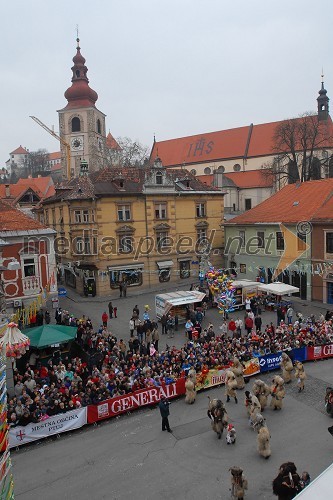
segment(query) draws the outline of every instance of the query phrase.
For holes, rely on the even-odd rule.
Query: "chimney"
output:
[[[5,197],[8,198],[10,197],[10,186],[9,184],[5,184]]]

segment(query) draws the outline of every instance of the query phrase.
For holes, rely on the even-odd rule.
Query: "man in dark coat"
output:
[[[171,433],[172,431],[169,424],[168,417],[170,413],[169,410],[169,406],[170,404],[168,400],[163,396],[162,396],[160,401],[159,404],[160,413],[162,418],[162,431],[166,430]]]

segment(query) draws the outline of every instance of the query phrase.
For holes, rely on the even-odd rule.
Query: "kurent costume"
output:
[[[229,369],[226,373],[225,380],[225,389],[228,403],[230,401],[230,397],[234,398],[236,404],[237,403],[238,403],[236,392],[237,385],[237,381],[234,373],[230,370]]]
[[[244,499],[245,495],[245,490],[249,489],[248,488],[248,482],[246,478],[245,478],[243,474],[243,470],[241,468],[234,466],[229,469],[231,473],[231,495],[232,499],[237,500],[235,499],[240,500]]]
[[[257,414],[256,419],[254,426],[255,430],[258,432],[257,439],[257,449],[259,454],[266,459],[270,458],[271,453],[270,442],[270,434],[264,419],[261,414]]]
[[[193,379],[189,376],[188,376],[185,382],[186,395],[185,398],[185,403],[189,404],[193,404],[195,401],[196,397],[195,384],[193,383]]]
[[[303,364],[299,361],[296,361],[295,366],[296,367],[295,372],[295,376],[297,380],[297,384],[299,389],[299,392],[303,391],[305,386],[304,383],[306,376]]]
[[[259,401],[257,397],[249,392],[250,391],[245,391],[246,400],[245,401],[245,405],[246,405],[251,422],[252,425],[255,420],[256,416],[261,410],[261,406]],[[249,405],[249,409],[248,411],[248,407]]]
[[[228,416],[225,408],[221,400],[215,399],[211,399],[208,395],[209,403],[207,414],[210,419],[211,419],[211,423],[213,431],[217,433],[219,440],[222,436],[223,430],[228,424]]]
[[[283,399],[285,396],[284,382],[283,378],[277,375],[275,376],[274,376],[272,380],[271,391],[271,401],[270,406],[275,410],[279,409],[280,410],[282,409],[283,401]]]
[[[294,498],[301,490],[300,478],[297,472],[296,465],[292,462],[288,462],[281,465],[280,467],[278,476],[274,479],[273,484],[273,491],[274,495],[278,496],[278,500],[290,500]]]
[[[236,440],[236,431],[232,423],[227,426],[227,431],[226,440],[228,445],[231,444],[235,444]]]
[[[267,405],[267,399],[270,393],[270,389],[268,385],[264,382],[261,380],[255,380],[252,388],[252,392],[258,399],[261,407],[261,411],[265,411],[264,410]]]
[[[290,383],[292,378],[293,364],[289,356],[284,352],[283,351],[280,365],[282,372],[282,379],[283,377],[285,383]]]
[[[231,370],[234,374],[236,378],[237,384],[237,389],[242,389],[246,386],[245,385],[243,374],[243,367],[241,363],[237,357],[235,357],[233,361],[233,365],[231,368]]]

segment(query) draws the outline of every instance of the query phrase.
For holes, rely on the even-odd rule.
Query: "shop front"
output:
[[[174,267],[174,263],[171,259],[167,261],[162,261],[156,262],[156,263],[158,270],[158,274],[159,282],[161,283],[170,281],[172,270],[173,265]]]
[[[144,264],[128,264],[130,265],[118,266],[113,266],[108,268],[110,279],[110,287],[113,289],[118,288],[120,283],[125,281],[128,286],[141,286],[143,283],[143,272]]]

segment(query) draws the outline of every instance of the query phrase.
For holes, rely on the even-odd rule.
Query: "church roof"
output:
[[[218,161],[265,156],[270,156],[276,154],[274,150],[274,135],[277,126],[287,121],[287,120],[240,127],[232,129],[217,131],[162,141],[154,142],[151,154],[150,161],[153,162],[158,155],[166,167],[187,166],[198,163],[203,163],[211,161]],[[321,147],[332,147],[333,125],[330,115],[325,123],[327,127],[327,144],[321,144]],[[304,117],[291,119],[297,121],[304,120]],[[313,120],[313,115],[305,118],[306,119]]]
[[[106,138],[106,144],[107,148],[113,150],[117,150],[121,151],[122,148],[120,146],[116,140],[109,131],[109,132]]]
[[[20,145],[20,146],[10,153],[10,155],[19,154],[29,154],[29,152],[24,148]]]

